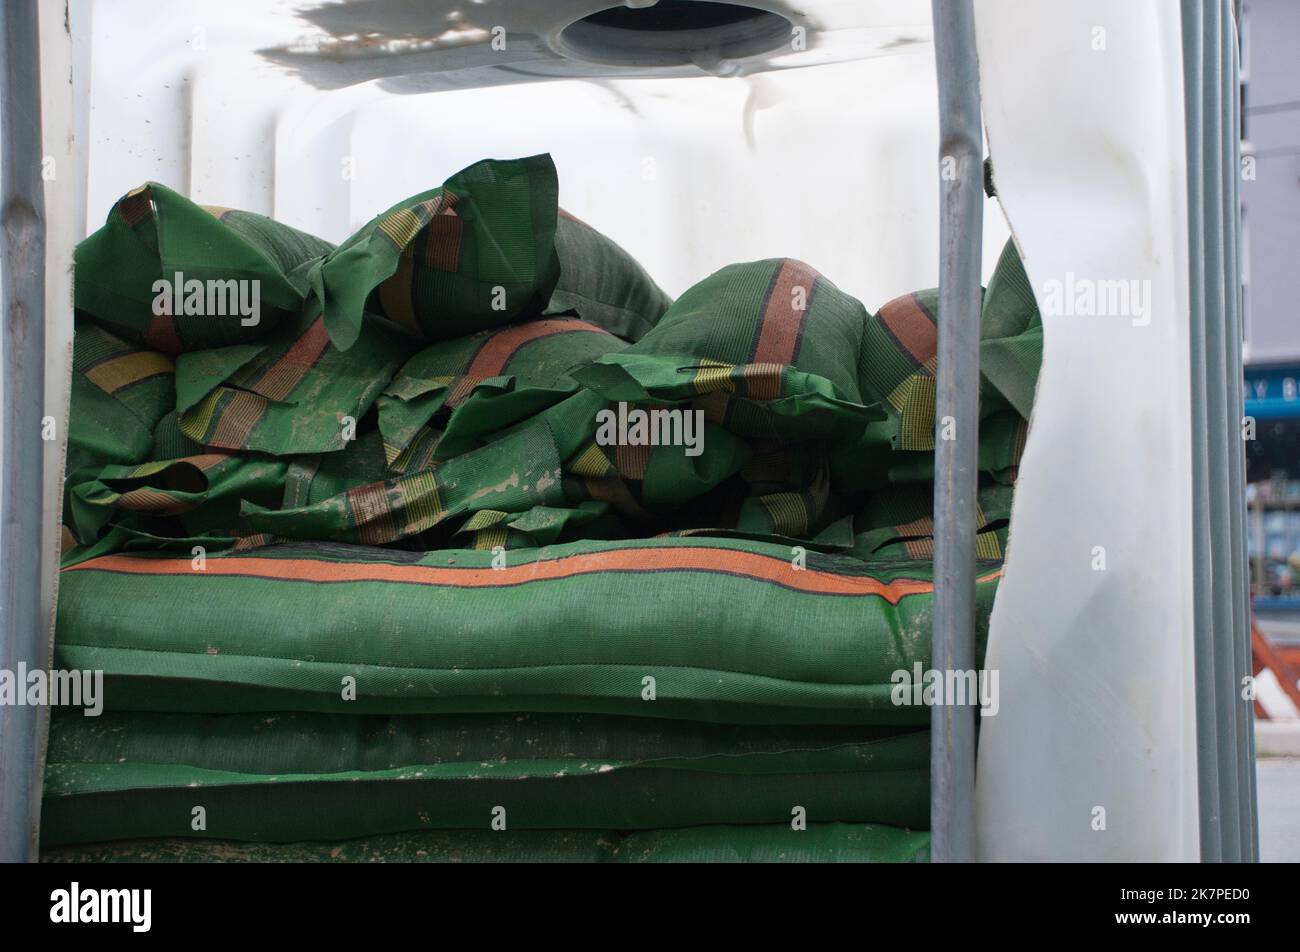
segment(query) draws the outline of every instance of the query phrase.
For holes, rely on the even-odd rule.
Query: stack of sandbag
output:
[[[935,335],[933,290],[903,296],[873,315],[810,266],[788,259],[729,265],[671,301],[619,246],[558,208],[555,169],[547,157],[481,162],[383,213],[338,248],[252,213],[200,207],[157,184],[127,194],[77,253],[77,309],[56,667],[104,671],[105,713],[55,712],[46,777],[42,840],[65,856],[199,858],[232,854],[230,843],[295,844],[276,856],[373,858],[900,859],[923,857],[928,822],[929,710],[899,701],[895,673],[928,666],[933,596],[932,527]],[[978,574],[981,647],[1041,350],[1041,325],[1018,259],[1010,245],[1000,261],[983,306]],[[222,853],[172,839],[222,841]]]

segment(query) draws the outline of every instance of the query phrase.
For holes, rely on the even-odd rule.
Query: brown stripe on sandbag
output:
[[[167,515],[177,514],[193,509],[196,503],[186,500],[179,500],[161,491],[145,488],[140,488],[121,494],[115,505],[122,510]]]
[[[774,275],[766,297],[751,360],[752,364],[793,364],[797,356],[806,322],[806,316],[812,304],[818,273],[805,263],[794,259],[784,259]],[[794,290],[800,287],[804,289],[804,307],[800,309],[794,306]]]
[[[924,516],[911,522],[894,526],[895,530],[901,536],[934,536],[934,527],[932,517]]]
[[[603,477],[590,477],[582,479],[582,486],[593,500],[607,502],[618,512],[622,514],[637,517],[645,515],[645,511],[631,492],[625,481],[617,475]]]
[[[755,400],[766,401],[778,399],[781,395],[782,376],[785,364],[777,363],[755,363],[744,364],[740,369],[745,388],[745,396]]]
[[[910,559],[933,559],[934,555],[934,551],[933,538],[920,538],[908,540],[903,543],[905,552]]]
[[[322,315],[318,317],[281,357],[268,367],[256,382],[248,385],[249,389],[271,400],[284,400],[304,378],[310,369],[316,365],[331,342]]]
[[[152,317],[142,336],[145,343],[154,350],[174,355],[183,351],[183,345],[179,335],[176,319],[171,314],[160,314]]]
[[[227,390],[231,395],[229,402],[219,413],[212,437],[204,442],[208,445],[229,449],[244,449],[249,436],[256,425],[263,418],[268,402],[265,398],[258,394],[246,391]]]
[[[153,214],[153,204],[151,191],[148,186],[141,186],[129,192],[117,205],[119,215],[133,228],[142,221]]]
[[[937,327],[933,319],[921,305],[915,294],[907,294],[889,301],[879,311],[877,317],[881,325],[895,341],[906,356],[919,367],[926,367],[933,370],[937,355]]]
[[[716,391],[697,398],[691,402],[692,409],[701,410],[704,414],[704,418],[706,422],[722,425],[726,423],[732,400],[726,392]]]
[[[232,454],[224,453],[209,453],[195,455],[178,459],[178,463],[187,463],[206,473],[222,463],[235,458]]]
[[[510,362],[525,345],[540,339],[565,333],[592,332],[613,337],[601,328],[576,318],[557,318],[540,320],[506,327],[487,336],[471,360],[467,368],[454,385],[445,402],[449,408],[460,404],[480,381],[503,374]]]
[[[1012,455],[1012,464],[1018,467],[1021,460],[1026,443],[1029,425],[1028,421],[1021,419],[1018,424],[1014,440]]]
[[[375,482],[348,490],[346,495],[359,541],[363,544],[380,545],[396,538],[386,485],[382,482]]]
[[[430,267],[446,273],[455,273],[458,269],[465,222],[454,209],[458,195],[444,189],[425,229],[426,235],[424,254],[425,263]]]
[[[498,569],[385,563],[334,562],[311,558],[229,557],[209,558],[205,572],[194,572],[189,558],[154,558],[123,555],[104,556],[64,568],[63,572],[94,571],[147,576],[240,577],[289,582],[326,583],[383,582],[457,588],[500,588],[607,573],[640,574],[681,571],[733,576],[768,583],[805,594],[860,597],[877,595],[894,605],[907,596],[934,593],[933,580],[905,578],[883,581],[872,577],[843,575],[811,567],[795,571],[789,559],[728,549],[695,546],[685,547],[613,549],[508,565]],[[1002,575],[1001,567],[976,578],[977,585],[993,581]]]
[[[615,450],[615,462],[619,474],[625,478],[640,481],[644,480],[653,447],[646,445],[630,445],[618,444]]]
[[[261,547],[271,544],[274,540],[274,536],[268,533],[259,533],[238,538],[232,546],[232,551],[241,551]]]

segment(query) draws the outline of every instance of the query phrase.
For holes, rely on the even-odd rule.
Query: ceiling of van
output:
[[[548,78],[720,75],[740,75],[886,55],[931,38],[930,4],[924,0],[747,0],[631,0],[619,5],[606,0],[320,0],[283,0],[265,6],[285,40],[260,48],[260,56],[316,88],[333,89],[377,80],[392,92],[417,92],[496,85]]]

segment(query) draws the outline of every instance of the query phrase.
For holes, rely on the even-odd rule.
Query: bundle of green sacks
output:
[[[897,703],[893,673],[929,664],[936,291],[903,295],[873,314],[803,262],[781,259],[726,266],[671,301],[622,248],[557,207],[557,174],[548,156],[478,163],[387,211],[337,247],[253,213],[198,206],[155,183],[130,192],[77,251],[75,348],[55,666],[104,672],[103,714],[56,709],[49,744],[42,831],[47,859],[913,860],[928,855],[928,709]],[[983,645],[1041,351],[1041,324],[1020,261],[1009,244],[983,297],[977,634]]]

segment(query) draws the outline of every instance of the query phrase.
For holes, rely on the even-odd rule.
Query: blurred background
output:
[[[1242,208],[1247,428],[1252,417],[1256,432],[1246,445],[1249,548],[1256,623],[1253,641],[1256,671],[1262,859],[1300,859],[1300,715],[1297,675],[1300,670],[1300,277],[1297,258],[1300,239],[1300,4],[1290,0],[1245,0],[1241,32],[1242,123]]]

